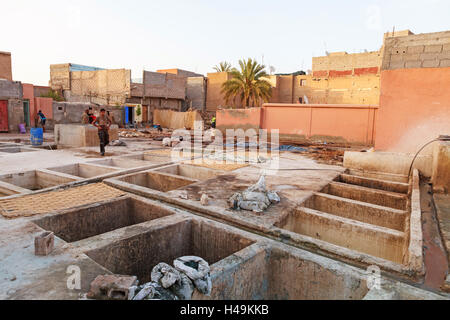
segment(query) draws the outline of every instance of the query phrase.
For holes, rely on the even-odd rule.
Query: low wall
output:
[[[182,112],[178,112],[170,110],[163,110],[157,109],[153,111],[153,123],[161,125],[161,127],[165,128],[174,129],[180,129],[185,128],[189,130],[194,128],[194,121],[202,121],[201,115],[196,111]]]
[[[450,142],[434,142],[433,161],[433,167],[432,178],[433,188],[434,192],[446,193],[450,193]]]
[[[247,109],[229,109],[217,110],[216,115],[216,126],[218,130],[224,131],[227,129],[245,129],[243,130],[251,129],[260,130],[262,109],[260,108],[249,108]]]
[[[402,153],[380,152],[360,152],[346,151],[344,157],[344,167],[346,168],[372,172],[378,172],[402,175],[408,175],[414,156],[415,155]],[[431,177],[433,169],[432,160],[432,156],[428,155],[419,155],[415,160],[413,168],[418,169],[420,173],[427,177]]]
[[[92,125],[70,124],[56,124],[54,130],[55,143],[59,146],[68,147],[88,147],[99,146],[98,129]],[[112,125],[109,132],[110,137],[110,141],[117,140],[119,139],[118,132],[118,125]]]
[[[90,107],[92,107],[94,113],[99,113],[101,108],[104,108],[109,111],[114,115],[115,124],[123,124],[124,112],[123,107],[109,106],[106,107],[94,105],[95,104],[85,103],[57,102],[53,101],[53,119],[55,124],[73,124],[77,123],[81,124],[81,117],[83,112]]]
[[[367,145],[373,145],[375,141],[375,123],[378,106],[353,105],[275,104],[264,104],[262,108],[221,110],[217,111],[217,128],[223,131],[230,128],[254,129],[279,130],[281,140],[296,142],[328,142]]]

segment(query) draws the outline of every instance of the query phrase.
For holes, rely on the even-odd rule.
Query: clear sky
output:
[[[157,0],[129,0],[125,1],[97,0],[78,1],[48,0],[31,1],[21,0],[0,0],[1,25],[0,38],[0,51],[12,51],[14,80],[41,85],[48,85],[50,64],[69,62],[107,68],[127,68],[132,70],[132,78],[141,78],[143,69],[151,71],[164,68],[180,68],[205,74],[213,71],[212,66],[225,59],[235,66],[240,58],[253,57],[275,67],[277,74],[311,69],[311,57],[324,55],[326,51],[338,51],[357,52],[378,50],[382,44],[383,33],[388,31],[409,29],[415,33],[424,33],[450,30],[450,0],[314,0],[310,1],[294,0]]]

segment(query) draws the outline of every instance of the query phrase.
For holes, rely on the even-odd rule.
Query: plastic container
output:
[[[19,132],[22,134],[26,134],[26,125],[22,123],[20,124],[19,125]]]
[[[42,145],[43,143],[43,129],[41,128],[31,128],[30,132],[31,140],[31,144],[34,146]]]

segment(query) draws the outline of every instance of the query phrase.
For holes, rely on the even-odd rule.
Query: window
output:
[[[307,84],[307,80],[305,79],[301,79],[300,82],[300,86],[306,86]]]

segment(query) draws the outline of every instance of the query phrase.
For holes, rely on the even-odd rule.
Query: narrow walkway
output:
[[[421,200],[422,216],[424,245],[424,259],[426,271],[424,287],[426,289],[437,291],[441,291],[441,288],[446,278],[448,269],[448,261],[439,230],[438,223],[431,193],[431,188],[429,184],[421,183]]]

